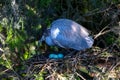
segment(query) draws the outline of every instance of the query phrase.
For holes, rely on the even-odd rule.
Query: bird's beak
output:
[[[44,34],[38,42],[38,45],[42,45],[42,41],[46,40],[45,39],[45,37]]]
[[[39,41],[38,43],[41,45],[43,43],[41,42],[45,40],[45,36],[43,35]]]

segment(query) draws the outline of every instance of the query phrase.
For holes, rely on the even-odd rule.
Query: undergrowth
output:
[[[116,79],[116,80],[120,79],[120,4],[118,0],[100,0],[102,1],[94,0],[29,0],[25,1],[21,0],[4,0],[0,2],[0,57],[0,80],[107,80]],[[67,51],[64,49],[53,46],[51,47],[47,45],[44,43],[41,45],[38,43],[42,35],[46,28],[48,28],[52,22],[59,18],[66,18],[71,19],[77,22],[85,27],[90,31],[92,36],[95,37],[95,42],[92,48],[87,50],[78,52],[74,52],[73,50],[69,51]],[[53,53],[55,52],[60,52],[66,54],[63,59],[49,59],[48,56],[49,53]],[[73,55],[68,55],[71,54]]]

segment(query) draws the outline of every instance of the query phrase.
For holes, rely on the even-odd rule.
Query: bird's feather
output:
[[[59,19],[55,21],[54,21],[51,26],[51,28],[50,35],[52,39],[55,44],[61,47],[68,48],[72,48],[77,50],[81,50],[91,47],[91,46],[93,43],[93,39],[88,36],[89,35],[88,30],[77,23],[71,20],[65,19]],[[89,43],[91,44],[88,44]]]

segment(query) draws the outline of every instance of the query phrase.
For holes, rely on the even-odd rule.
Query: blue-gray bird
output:
[[[74,21],[67,19],[58,19],[54,21],[53,21],[50,27],[50,28],[47,29],[46,32],[45,31],[40,41],[41,43],[41,41],[45,41],[48,45],[53,46],[58,46],[64,48],[71,49],[80,50],[84,50],[88,48],[91,48],[94,42],[94,40],[90,35],[89,37],[89,33],[88,30],[79,24]]]

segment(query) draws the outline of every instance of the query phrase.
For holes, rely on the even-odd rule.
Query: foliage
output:
[[[4,0],[0,2],[0,57],[0,80],[27,80],[31,79],[40,80],[50,79],[55,80],[59,79],[60,80],[79,80],[92,79],[96,80],[98,79],[103,80],[107,80],[111,78],[120,78],[119,74],[120,70],[120,34],[119,29],[120,31],[120,7],[119,0],[29,0],[25,1],[21,0]],[[82,52],[78,52],[68,51],[54,46],[50,47],[45,44],[39,45],[38,41],[42,35],[46,28],[50,27],[51,22],[58,18],[68,18],[74,20],[79,23],[80,23],[84,26],[90,30],[92,35],[97,34],[93,36],[96,37],[94,45],[92,48]],[[54,60],[48,59],[48,54],[51,53],[55,53],[53,52],[64,53],[65,53],[65,58],[61,60]],[[113,74],[114,76],[110,75]],[[70,55],[67,54],[69,53]]]

